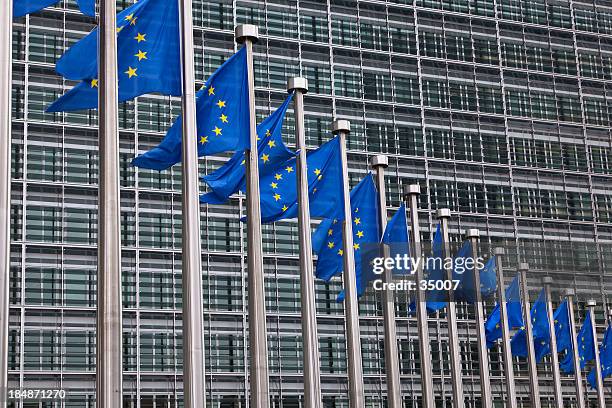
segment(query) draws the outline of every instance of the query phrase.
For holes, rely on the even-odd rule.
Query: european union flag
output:
[[[340,158],[340,150],[339,139],[336,137],[307,154],[307,175],[308,179],[311,216],[341,220],[343,219],[342,170]],[[260,176],[260,189],[262,222],[268,223],[297,217],[298,212],[297,191],[297,178],[295,172],[297,168],[296,158],[293,157],[277,167],[272,171]]]
[[[257,127],[258,138],[259,170],[260,177],[267,175],[278,168],[278,166],[296,155],[287,148],[282,139],[282,129],[285,115],[294,94],[290,94],[283,104]],[[245,151],[237,151],[226,164],[210,174],[201,178],[209,187],[211,191],[199,197],[202,203],[215,204],[225,203],[231,195],[239,191],[246,191]]]
[[[557,346],[557,351],[560,352],[572,349],[571,330],[567,300],[564,300],[559,306],[555,312],[553,318],[554,316],[555,331]]]
[[[388,223],[383,234],[381,242],[389,246],[389,254],[391,258],[395,258],[398,254],[401,258],[405,255],[410,255],[410,249],[408,228],[408,224],[405,205],[402,203],[397,211]],[[401,270],[394,269],[393,274],[396,275],[405,275],[410,273],[410,270]]]
[[[508,326],[512,329],[524,327],[524,322],[521,302],[519,284],[517,275],[505,291],[506,301],[508,313]],[[502,337],[501,322],[501,315],[499,303],[497,304],[485,322],[485,331],[488,348],[492,348],[497,340]]]
[[[584,369],[587,363],[595,359],[595,340],[593,334],[593,329],[590,311],[587,311],[586,317],[582,327],[578,335],[577,340],[578,354],[579,356],[581,369]]]
[[[609,376],[612,376],[612,325],[609,324],[605,333],[601,346],[599,350],[600,360],[600,364],[602,372],[602,380]],[[593,368],[589,374],[587,378],[589,383],[593,389],[597,389],[596,374],[595,368]]]
[[[471,241],[467,240],[464,243],[453,260],[453,280],[459,281],[459,285],[454,293],[454,297],[455,301],[464,301],[470,303],[474,303],[476,300],[476,290],[474,276],[473,267],[470,268],[466,267],[466,259],[471,259],[472,255],[472,248]]]
[[[28,14],[36,12],[59,2],[59,0],[14,0],[13,5],[13,17],[17,18]],[[93,17],[95,17],[95,0],[76,0],[79,8],[83,14]]]
[[[531,312],[531,318],[533,330],[533,338],[536,357],[536,362],[541,362],[544,357],[550,353],[550,334],[545,291],[542,290],[537,300],[532,307]],[[516,332],[511,341],[512,355],[526,358],[528,356],[527,339],[527,333],[523,326],[519,331]]]
[[[373,250],[377,250],[381,235],[380,225],[378,221],[378,206],[377,193],[372,176],[368,174],[351,192],[351,203],[353,230],[353,248],[355,256],[355,271],[357,279],[357,291],[359,296],[363,295],[367,287],[367,283],[376,277],[371,270],[363,270],[362,265],[372,254]],[[328,281],[334,276],[340,274],[343,270],[343,234],[342,221],[336,218],[331,218],[322,222],[313,235],[313,249],[318,257],[315,275],[320,279]],[[344,300],[344,290],[337,298],[338,303]]]
[[[223,64],[208,80],[203,88],[196,95],[196,105],[197,133],[194,143],[198,143],[198,155],[203,156],[228,151],[243,151],[249,148],[250,135],[249,108],[246,49],[243,47]],[[132,163],[135,166],[159,171],[164,170],[181,161],[182,153],[182,116],[179,116],[162,141],[157,147],[135,158]]]
[[[123,102],[144,94],[156,92],[165,95],[181,96],[180,43],[178,20],[178,2],[163,0],[142,0],[118,14],[118,32],[117,41],[119,102]],[[68,79],[82,81],[47,108],[47,112],[61,112],[96,108],[98,104],[98,84],[97,42],[98,30],[96,27],[90,34],[70,48],[58,62],[56,68],[58,73]]]
[[[480,272],[480,278],[481,283],[480,285],[482,298],[486,298],[491,297],[497,290],[496,262],[495,256],[492,256],[487,262],[484,267]]]

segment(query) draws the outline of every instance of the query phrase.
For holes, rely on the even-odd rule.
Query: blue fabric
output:
[[[148,93],[157,93],[177,96],[181,95],[180,42],[179,29],[178,2],[163,0],[142,0],[118,14],[117,19],[119,32],[117,36],[118,78],[119,101],[123,102]],[[69,49],[57,62],[56,71],[66,79],[82,81],[47,108],[48,113],[98,108],[98,60],[97,56],[98,40],[98,27]]]
[[[474,275],[474,268],[469,268],[465,267],[465,259],[471,259],[472,255],[472,248],[471,241],[467,240],[459,250],[453,261],[453,280],[459,281],[459,284],[454,294],[455,301],[459,302],[476,303],[476,291]]]
[[[342,168],[340,157],[340,148],[339,139],[336,137],[307,154],[307,178],[308,176],[310,213],[312,217],[329,218],[343,220]],[[269,223],[285,219],[297,218],[298,213],[297,190],[297,177],[295,172],[297,168],[297,159],[293,157],[277,167],[275,170],[260,176],[260,189],[262,222]]]
[[[571,351],[572,349],[571,330],[567,300],[564,300],[557,309],[554,314],[555,331],[557,347],[557,351],[560,352],[568,350]]]
[[[492,256],[487,262],[484,267],[480,272],[481,290],[482,297],[485,298],[491,297],[497,290],[496,262],[495,256]]]
[[[19,17],[36,12],[59,2],[59,0],[14,0],[13,7],[13,17]],[[77,4],[82,13],[95,18],[95,0],[77,0]]]
[[[543,289],[531,309],[531,319],[533,330],[533,338],[536,357],[536,362],[541,362],[543,358],[551,352],[550,345],[550,333],[545,291]],[[511,345],[512,355],[522,357],[528,357],[527,332],[522,328],[516,332],[511,341]]]
[[[194,137],[198,147],[198,155],[203,156],[228,151],[243,151],[249,148],[250,132],[246,49],[242,48],[222,65],[208,80],[204,88],[197,93],[196,107],[197,133]],[[158,146],[134,159],[132,164],[137,167],[155,170],[164,170],[181,161],[182,155],[182,116],[179,116]]]
[[[508,325],[510,329],[520,328],[524,326],[524,321],[522,313],[522,308],[518,278],[518,276],[516,276],[506,290],[505,292],[507,309],[508,311]],[[492,348],[497,340],[502,337],[501,322],[501,315],[499,303],[497,304],[485,322],[485,331],[488,348]]]
[[[580,365],[580,370],[584,369],[587,363],[595,359],[595,341],[593,335],[593,329],[590,316],[590,312],[588,310],[582,327],[577,336],[577,341],[578,353]],[[573,374],[574,370],[573,357],[571,353],[568,353],[564,359],[560,364],[561,370],[567,374]]]
[[[394,258],[398,255],[403,258],[405,254],[410,255],[410,248],[408,228],[408,221],[406,215],[406,206],[402,203],[397,211],[388,223],[385,229],[381,242],[389,246],[389,257]],[[410,269],[406,270],[406,269],[401,270],[393,269],[393,275],[405,275],[410,274]]]
[[[605,333],[601,346],[599,350],[600,362],[602,373],[602,380],[609,376],[612,376],[612,325],[609,324]],[[593,389],[597,389],[596,374],[595,368],[593,368],[589,374],[587,378],[589,383]]]
[[[378,204],[377,193],[372,175],[368,174],[351,192],[351,202],[355,265],[355,272],[357,280],[357,290],[359,297],[364,294],[370,281],[376,277],[370,269],[363,271],[362,266],[364,259],[377,255],[372,251],[377,251],[381,236],[381,230],[378,218]],[[318,258],[315,273],[318,278],[327,281],[343,271],[343,234],[342,221],[330,218],[321,223],[313,235],[313,249]],[[337,301],[341,303],[344,299],[344,290],[338,296]]]
[[[282,139],[282,128],[287,109],[292,99],[292,93],[278,109],[257,127],[258,136],[259,170],[260,177],[268,175],[280,165],[296,155],[287,148]],[[201,178],[209,187],[211,191],[199,197],[202,203],[215,204],[225,203],[231,195],[240,191],[246,191],[246,180],[245,157],[244,151],[237,151],[230,160],[218,169]]]

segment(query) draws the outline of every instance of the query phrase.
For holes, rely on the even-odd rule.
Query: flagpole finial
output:
[[[590,299],[588,300],[587,301],[586,306],[589,307],[595,307],[597,303],[595,299]]]
[[[438,209],[436,213],[438,219],[439,218],[450,218],[451,216],[451,210],[447,208],[441,208],[443,209]]]
[[[410,185],[405,185],[403,186],[403,190],[404,196],[408,197],[414,195],[420,195],[421,191],[420,186],[419,184],[412,184]]]
[[[576,293],[574,289],[572,288],[568,288],[564,291],[564,295],[570,297],[571,295],[571,297],[575,296]]]
[[[332,130],[334,134],[336,134],[340,132],[345,132],[349,133],[350,131],[350,121],[346,120],[335,120],[332,125]]]
[[[239,25],[235,27],[235,36],[236,42],[241,43],[248,39],[253,42],[257,42],[259,38],[259,31],[257,26],[249,24],[242,24],[244,25]]]
[[[295,91],[299,91],[303,93],[307,93],[308,91],[308,81],[306,78],[300,77],[294,77],[287,80],[287,90],[288,92]]]
[[[371,167],[374,169],[378,167],[387,168],[389,163],[388,158],[386,155],[376,155],[371,157],[370,162]]]
[[[494,249],[494,255],[502,256],[505,255],[505,249],[502,247],[497,247],[495,248]]]
[[[524,262],[522,262],[518,264],[518,268],[516,268],[520,271],[524,271],[525,272],[529,271],[530,268],[528,263]]]
[[[479,238],[480,234],[480,231],[477,229],[467,229],[465,235],[465,236],[467,239],[474,238]]]
[[[552,285],[553,281],[553,278],[549,276],[545,276],[542,278],[542,282],[545,286]]]

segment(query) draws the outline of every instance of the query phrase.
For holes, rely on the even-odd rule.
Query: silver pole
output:
[[[382,294],[383,300],[384,338],[385,361],[387,389],[387,404],[389,408],[402,408],[401,387],[397,340],[397,330],[395,320],[395,296],[393,291],[389,290],[384,290]],[[385,176],[385,170],[388,166],[388,157],[384,155],[377,155],[372,157],[371,164],[376,173],[376,183],[378,191],[379,209],[379,221],[383,233],[387,225],[387,216]],[[391,269],[385,269],[383,277],[385,282],[392,282],[393,278]],[[383,249],[385,258],[390,257],[390,252],[389,247],[385,245]]]
[[[350,190],[348,176],[348,164],[346,144],[346,138],[350,130],[350,122],[346,120],[335,120],[332,126],[333,131],[340,139],[340,152],[342,164],[344,205],[343,237],[344,265],[345,316],[348,360],[349,399],[351,408],[365,408],[365,402],[360,334],[358,299],[353,243],[352,212],[350,200]]]
[[[193,25],[192,2],[188,0],[180,0],[182,76],[182,155],[183,159],[181,164],[182,172],[182,234],[183,238],[182,253],[183,315],[183,348],[184,370],[183,374],[185,407],[200,408],[206,407],[205,388],[204,336],[202,278],[200,220],[198,158],[197,145],[194,138],[197,133],[195,89]]]
[[[525,323],[525,327],[528,356],[528,364],[530,381],[529,382],[531,400],[533,408],[541,408],[537,368],[537,361],[535,353],[535,347],[533,335],[533,326],[527,279],[527,272],[530,266],[526,263],[519,263],[518,270],[520,275],[521,287],[521,291],[523,299],[523,311]]]
[[[12,83],[12,20],[13,0],[7,0],[4,7],[4,12],[0,13],[1,18],[0,39],[0,77],[2,81],[0,88],[0,112],[3,116],[0,126],[0,218],[0,406],[5,408],[6,404],[8,381],[8,348],[9,326],[9,305],[10,299],[9,294],[10,250],[10,206],[11,184],[11,155]]]
[[[250,147],[245,152],[246,159],[247,209],[247,230],[248,252],[247,260],[248,276],[249,337],[251,405],[255,408],[263,408],[269,406],[269,390],[265,293],[265,283],[264,278],[259,176],[255,107],[254,73],[253,64],[253,43],[259,39],[258,27],[246,24],[237,26],[235,30],[236,41],[244,44],[247,53],[250,115]]]
[[[490,376],[489,356],[486,341],[486,335],[484,327],[485,319],[481,289],[480,272],[477,267],[474,267],[474,287],[476,291],[475,296],[476,301],[474,305],[477,324],[477,333],[479,356],[480,382],[481,384],[481,398],[482,408],[492,408],[493,406]],[[471,241],[472,247],[472,257],[474,260],[478,259],[478,240],[480,233],[478,229],[467,229],[465,237]]]
[[[554,389],[555,396],[556,408],[563,408],[563,398],[561,380],[559,365],[554,316],[552,302],[551,287],[553,280],[550,276],[545,276],[542,280],[545,289],[547,308],[547,315],[549,324],[551,356],[552,360]]]
[[[417,297],[416,301],[417,313],[417,323],[419,339],[419,345],[421,364],[422,390],[423,408],[434,408],[435,404],[433,386],[430,341],[426,303],[426,293],[421,287],[420,283],[424,278],[422,262],[417,265],[415,272],[415,280],[417,283]],[[410,255],[416,258],[422,256],[422,248],[418,212],[418,198],[420,194],[420,186],[417,184],[407,186],[404,190],[405,200],[408,201],[410,211],[411,237],[413,253]]]
[[[322,408],[319,349],[316,310],[316,304],[314,274],[312,251],[311,222],[309,204],[309,190],[307,173],[306,148],[304,117],[304,95],[308,90],[308,83],[306,79],[298,77],[289,79],[287,85],[288,91],[294,91],[294,108],[296,131],[296,146],[298,150],[297,163],[298,207],[298,229],[300,248],[299,258],[300,262],[300,276],[302,323],[304,394],[304,407]]]
[[[454,404],[455,408],[464,408],[464,399],[460,356],[461,352],[459,342],[457,323],[457,315],[455,299],[453,290],[448,290],[448,302],[446,311],[449,337],[449,347],[451,363],[451,368],[452,388]],[[450,209],[446,208],[437,210],[437,217],[440,221],[443,240],[444,254],[444,258],[450,258],[451,255],[449,239],[448,224],[451,213]],[[449,267],[446,270],[446,279],[453,282],[453,269]]]
[[[566,295],[567,299],[571,333],[572,351],[574,366],[575,383],[578,408],[585,408],[585,395],[582,383],[582,374],[580,364],[580,358],[578,352],[577,336],[575,322],[575,318],[573,300],[576,292],[572,289],[566,289]]]
[[[594,342],[595,356],[595,371],[596,375],[597,395],[598,404],[600,408],[604,408],[606,407],[604,395],[604,391],[600,358],[599,351],[599,346],[596,327],[595,318],[595,311],[596,301],[593,299],[587,301],[587,306],[590,311],[590,316],[592,328]]]
[[[97,332],[96,398],[97,406],[104,407],[122,407],[122,301],[120,216],[119,169],[118,92],[118,73],[116,31],[116,4],[114,0],[102,0],[100,5],[99,48],[99,150],[100,154],[99,177],[98,221]]]
[[[504,275],[502,257],[506,254],[503,247],[498,247],[493,250],[496,257],[496,267],[498,286],[498,300],[500,308],[500,318],[502,333],[502,343],[504,366],[506,385],[506,394],[508,408],[517,408],[516,389],[513,367],[513,361],[511,352],[509,328],[507,307],[504,283]]]

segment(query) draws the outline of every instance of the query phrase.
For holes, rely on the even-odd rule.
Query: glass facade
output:
[[[520,257],[533,265],[532,298],[540,287],[539,275],[549,274],[555,277],[554,299],[560,299],[560,288],[576,288],[579,319],[583,319],[586,299],[594,296],[600,305],[596,320],[603,334],[605,301],[611,308],[612,262],[612,2],[605,0],[194,0],[197,87],[236,49],[232,29],[239,23],[257,24],[262,35],[254,50],[258,120],[283,102],[287,77],[302,75],[310,81],[310,91],[305,98],[307,142],[312,149],[330,138],[333,117],[350,119],[353,131],[348,138],[352,186],[367,172],[369,156],[388,153],[387,194],[390,215],[400,204],[402,184],[419,183],[422,187],[420,223],[426,241],[436,224],[434,209],[451,208],[451,239],[458,243],[467,228],[478,228],[489,244],[518,246]],[[79,13],[74,0],[63,0],[56,6],[15,22],[13,41],[13,103],[10,385],[15,388],[64,388],[68,398],[61,403],[28,403],[22,407],[93,407],[95,403],[95,327],[98,158],[97,111],[45,114],[44,108],[75,84],[55,75],[54,64],[64,51],[93,28],[93,21]],[[180,110],[179,99],[150,95],[120,105],[120,127],[123,270],[125,407],[182,407],[180,168],[162,172],[134,169],[129,163],[135,155],[157,145]],[[226,205],[202,206],[203,261],[207,389],[210,408],[247,407],[248,365],[245,227],[238,221],[245,210],[244,196],[236,196]],[[271,408],[302,408],[302,351],[300,315],[297,222],[285,221],[264,227]],[[324,407],[348,408],[343,307],[334,300],[342,285],[338,278],[329,283],[317,282],[317,305]],[[368,408],[386,407],[381,295],[369,292],[360,302],[363,361]],[[407,312],[408,299],[397,297],[399,359],[405,408],[420,408],[420,367],[416,322]],[[473,307],[461,303],[458,309],[466,403],[469,408],[481,407]],[[446,319],[443,310],[430,319],[434,387],[439,407],[452,407]],[[496,346],[490,353],[494,397],[497,408],[505,402],[501,350]],[[539,365],[543,407],[553,406],[551,362]],[[526,362],[514,361],[521,406],[530,406]],[[201,173],[218,168],[229,156],[201,158]],[[565,397],[575,405],[573,378],[563,378]],[[292,113],[286,122],[285,141],[294,145]],[[132,1],[116,0],[120,10]],[[508,260],[511,268],[517,264],[517,255]]]

